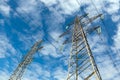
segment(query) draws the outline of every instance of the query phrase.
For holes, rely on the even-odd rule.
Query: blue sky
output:
[[[93,2],[92,4],[91,0],[81,0],[83,1],[77,0],[24,0],[0,0],[0,80],[8,80],[10,76],[21,61],[23,56],[27,53],[35,42],[42,39],[43,41],[42,46],[43,44],[44,48],[36,53],[33,58],[33,62],[28,66],[22,78],[22,80],[65,80],[65,79],[67,75],[67,63],[70,50],[70,44],[64,46],[62,50],[60,50],[61,45],[65,37],[59,39],[58,36],[65,31],[65,25],[69,23],[73,20],[76,15],[81,15],[85,13],[89,13],[90,18],[91,17],[98,14],[93,4],[94,3],[96,5],[98,12],[103,14],[104,16],[103,22],[99,19],[94,22],[101,26],[102,30],[102,32],[100,36],[96,34],[88,36],[88,40],[94,56],[98,66],[98,68],[103,79],[104,80],[119,80],[120,78],[120,68],[119,70],[120,64],[120,11],[120,1],[118,0],[92,0]]]

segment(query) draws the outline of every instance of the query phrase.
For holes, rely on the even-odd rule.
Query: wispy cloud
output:
[[[63,0],[29,0],[23,1],[25,0],[19,0],[18,3],[17,11],[27,20],[28,24],[32,25],[31,30],[26,30],[26,31],[24,32],[29,33],[25,35],[21,33],[19,34],[19,38],[26,46],[23,47],[31,48],[28,46],[32,46],[33,42],[34,40],[34,42],[38,40],[43,38],[43,36],[47,33],[51,35],[54,40],[50,40],[53,45],[54,43],[54,46],[49,43],[44,44],[43,46],[45,46],[43,50],[41,51],[42,55],[49,56],[51,56],[55,58],[61,57],[62,54],[58,54],[56,50],[56,47],[58,50],[62,43],[62,41],[57,40],[60,33],[62,33],[62,27],[61,29],[62,24],[64,24],[66,16],[74,14],[74,12],[78,11],[80,7],[86,4],[87,6],[85,9],[86,12],[90,12],[89,16],[92,16],[97,13],[93,5],[90,0],[80,1],[80,6],[76,0],[67,0],[69,1]],[[118,80],[120,79],[115,79],[115,77],[117,74],[117,73],[108,55],[103,55],[103,54],[106,50],[108,46],[107,46],[104,41],[102,44],[97,36],[94,36],[94,38],[90,39],[89,42],[93,51],[98,57],[96,57],[96,62],[98,62],[98,66],[102,75],[103,79],[108,80],[112,78],[114,78],[114,80]],[[66,77],[67,71],[62,68],[61,67],[56,69],[53,73],[50,74],[50,72],[42,68],[40,64],[34,63],[36,64],[32,64],[31,67],[28,68],[24,76],[23,77],[24,80],[38,80],[41,78],[40,77],[44,80],[49,80],[49,79],[52,74],[54,78],[58,80],[64,80]],[[106,14],[112,15],[111,19],[112,17],[113,22],[118,22],[119,20],[118,10],[119,8],[119,0],[111,0],[107,1],[103,0],[97,1],[99,0],[93,0],[94,4],[98,5],[96,6],[99,12],[103,13],[105,10]],[[0,58],[5,58],[6,56],[10,56],[10,54],[12,54],[16,53],[16,51],[8,39],[6,35],[2,34],[0,34]],[[0,3],[0,13],[3,15],[8,16],[10,13],[10,7],[5,3],[9,0],[1,0]],[[115,52],[115,48],[120,49],[119,43],[120,39],[119,35],[120,31],[119,26],[118,24],[118,30],[113,38],[114,38],[114,46],[112,47]],[[35,30],[39,28],[37,27],[41,27],[40,29],[44,27],[42,21],[43,17],[46,19],[45,22],[45,24],[47,24],[46,32],[42,31],[36,31],[36,33],[34,33]],[[46,16],[41,16],[42,11],[47,8],[48,10],[49,8],[50,14],[44,15]],[[67,46],[66,45],[64,51],[62,51],[65,56],[69,54],[70,50],[67,48],[71,48]],[[5,71],[1,72],[1,75],[4,76],[8,77],[8,72],[4,72]],[[1,80],[6,80],[9,78],[4,78],[0,77]],[[31,33],[29,34],[30,31],[33,31],[34,34]],[[67,64],[66,61],[67,60],[64,60],[65,64]],[[3,23],[2,19],[0,22],[1,23]],[[103,38],[106,40],[106,39],[104,36]],[[45,75],[43,74],[47,74],[47,76]],[[46,13],[45,11],[43,14]],[[56,42],[53,41],[55,40]],[[49,66],[51,65],[46,65]],[[111,74],[109,73],[112,72]],[[8,52],[9,50],[9,54]]]
[[[115,56],[113,59],[113,51],[111,54],[109,51],[110,47],[108,46],[106,42],[107,42],[107,38],[101,35],[102,36],[96,35],[95,36],[91,36],[88,38],[89,44],[92,44],[90,46],[91,48],[96,62],[101,75],[103,80],[108,80],[113,79],[118,80],[114,78],[117,77],[115,78],[119,78],[119,76],[117,76],[119,73],[117,66],[114,65],[116,64],[112,61],[115,61]],[[107,73],[108,73],[110,74],[104,75]],[[111,73],[109,72],[113,72]]]
[[[53,73],[53,75],[54,79],[59,80],[65,80],[67,76],[67,71],[63,69],[60,67],[56,68],[56,69]]]
[[[42,67],[43,66],[38,63],[35,62],[30,65],[29,66],[26,71],[23,77],[23,80],[41,80],[39,79],[45,80],[49,80],[50,76],[50,72],[44,68]]]
[[[0,80],[8,80],[9,78],[9,72],[6,70],[1,70],[0,73]]]
[[[115,57],[117,63],[120,59],[120,52],[119,54],[120,50],[120,42],[119,44],[120,38],[120,24],[118,24],[117,27],[116,34],[112,37],[113,39],[113,46],[111,46],[111,50],[112,49],[114,54],[116,58]],[[119,65],[119,64],[118,63],[118,65]]]
[[[9,40],[6,36],[5,34],[1,33],[0,34],[0,45],[1,43],[0,48],[0,58],[5,58],[12,55],[12,54],[16,54],[16,50],[15,49],[12,45]]]
[[[10,6],[6,3],[10,0],[0,0],[0,13],[3,15],[8,17],[10,14],[10,10],[11,12]]]
[[[18,5],[17,9],[16,7],[17,10],[24,18],[31,26],[34,26],[31,28],[35,29],[33,28],[37,26],[38,27],[42,27],[41,18],[41,14],[40,16],[41,12],[42,8],[43,8],[43,4],[42,3],[38,3],[40,2],[36,0],[29,0],[31,1],[27,0],[26,0],[26,4],[24,1],[25,0],[20,0],[17,2],[13,1],[16,3],[13,3]]]
[[[43,0],[39,0],[42,2],[49,8],[53,7],[55,5],[54,9],[56,9],[59,13],[67,15],[69,15],[73,13],[77,10],[78,10],[79,6],[80,5],[76,2],[78,1],[74,1],[70,0],[69,1],[63,0],[49,0],[47,1]]]

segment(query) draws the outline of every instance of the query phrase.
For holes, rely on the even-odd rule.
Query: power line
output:
[[[113,66],[114,66],[116,70],[119,74],[120,75],[119,67],[118,69],[117,66],[114,62],[114,60],[110,54],[110,53],[107,48],[108,57],[109,56],[113,64]],[[110,35],[107,30],[106,27],[106,25],[102,18],[100,18],[101,21],[108,36],[109,38],[110,36]],[[92,3],[95,8],[96,11],[99,15],[99,12],[96,6],[93,1],[94,0],[91,0]],[[117,52],[119,51],[115,48],[115,49]],[[109,48],[110,50],[110,47]]]
[[[119,74],[120,75],[119,69],[118,69],[116,64],[115,64],[113,59],[108,50],[107,48],[107,53],[109,54],[107,54],[110,58],[112,62],[114,67],[115,67],[116,70]],[[106,25],[102,18],[100,16],[100,19],[104,27],[104,29],[105,29],[108,36],[109,38],[110,35],[107,31],[105,25],[106,27]],[[99,12],[96,6],[93,1],[94,0],[91,0],[92,3],[95,8],[96,11],[99,15]],[[79,1],[77,0],[76,0],[78,3],[80,5]],[[89,17],[88,16],[88,18],[89,18]]]
[[[81,2],[78,1],[80,0],[76,0],[79,6],[81,7]],[[82,12],[81,8],[80,10],[79,8],[79,13],[81,11]]]
[[[32,26],[28,24],[27,20],[25,20],[23,16],[15,9],[12,11],[15,11],[18,15],[27,25],[31,27]],[[46,37],[46,35],[44,38],[56,49],[57,49],[55,45],[50,42]],[[16,1],[13,0],[14,3],[13,4],[15,3],[18,7],[18,3],[17,5]],[[29,16],[30,20],[33,20],[33,18]],[[21,12],[27,13],[25,11],[21,9],[23,11]],[[38,24],[36,24],[39,26],[42,26]],[[53,36],[51,36],[48,34],[51,38]]]
[[[33,27],[27,23],[29,22],[17,11],[17,10],[13,8],[13,12],[14,10],[18,15],[19,18],[23,20],[24,23],[25,21],[25,25],[26,24],[31,27]],[[49,39],[48,40],[46,36],[44,36],[44,40],[48,41],[50,44],[51,45],[55,48],[57,54],[58,53],[62,53],[61,50],[59,50]],[[16,3],[17,7],[19,5],[13,0],[14,3],[12,4]],[[34,19],[29,16],[30,20],[32,20]],[[21,12],[27,13],[25,11],[21,9],[23,11]],[[62,54],[65,58],[67,56],[63,54]],[[52,36],[51,36],[48,34],[52,39],[53,39]],[[39,26],[42,26],[38,24],[36,24]]]

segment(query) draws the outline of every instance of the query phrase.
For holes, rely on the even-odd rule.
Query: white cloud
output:
[[[0,35],[0,45],[1,43],[0,48],[0,58],[4,58],[16,53],[16,50],[15,49],[9,41],[7,37],[5,36],[7,35],[1,34]]]
[[[51,35],[53,39],[57,41],[58,38],[59,40],[59,36],[61,33],[53,31],[51,32],[50,33],[50,37]]]
[[[55,57],[55,58],[60,56],[60,54],[57,54],[56,48],[53,46],[55,45],[47,44],[42,45],[45,47],[40,51],[43,55],[49,56],[47,55],[54,57]]]
[[[106,41],[107,41],[106,37],[102,36],[101,35],[102,39],[101,41],[100,36],[96,35],[97,36],[90,36],[88,39],[89,43],[93,53],[94,59],[95,57],[95,62],[96,62],[102,78],[104,80],[108,80],[114,78],[115,78],[116,75],[118,75],[117,66],[116,68],[114,64],[116,63],[113,64],[113,58],[114,60],[116,59],[111,56],[112,55],[114,54],[112,53],[111,53],[107,50],[110,49],[110,48],[111,47],[107,46]],[[110,74],[107,74],[108,73]]]
[[[93,35],[95,36],[90,36],[88,39],[89,43],[93,53],[95,53],[97,55],[98,54],[99,55],[106,51],[107,47],[108,48],[106,44],[105,45],[106,41],[106,38],[104,36],[100,35]],[[102,39],[102,40],[101,41],[101,39]]]
[[[60,12],[55,9],[51,7],[49,8],[50,12],[53,12],[45,16],[46,21],[45,22],[46,25],[49,25],[48,30],[49,31],[51,32],[54,28],[54,31],[56,31],[57,29],[58,33],[61,29],[62,25],[65,21],[65,17],[59,13]]]
[[[115,35],[113,37],[113,46],[111,47],[114,53],[115,56],[116,54],[116,60],[119,60],[120,55],[119,51],[120,53],[120,41],[119,43],[120,39],[120,24],[117,25],[117,30]]]
[[[117,22],[120,21],[120,15],[114,14],[112,16],[112,20],[113,22]]]
[[[4,70],[1,70],[0,73],[0,80],[8,80],[9,79],[9,75],[8,71]]]
[[[105,57],[104,58],[105,62],[104,60],[101,64],[98,64],[99,68],[99,70],[101,74],[103,80],[109,80],[116,77],[113,77],[117,75],[117,72],[113,65],[108,57],[109,56]],[[105,60],[105,58],[106,58],[106,59]],[[111,72],[112,72],[112,73],[111,74]]]
[[[20,0],[20,2],[19,2],[19,7],[18,7],[18,10],[20,13],[23,13],[26,12],[26,13],[31,13],[32,11],[35,11],[36,8],[37,8],[37,3],[36,0],[31,0],[30,2],[29,0],[26,0],[26,3],[24,3],[24,1],[23,0]],[[25,5],[25,4],[27,4]],[[22,11],[23,10],[23,11]]]
[[[25,30],[26,34],[25,35],[22,33],[15,31],[14,32],[19,36],[19,40],[22,41],[24,47],[21,49],[27,50],[25,49],[30,49],[31,46],[32,48],[33,44],[34,44],[38,41],[41,40],[42,40],[42,39],[44,35],[42,31],[39,31],[39,30],[33,33],[29,33],[30,31],[33,32],[30,30]]]
[[[56,68],[56,69],[53,73],[53,77],[57,80],[65,80],[67,76],[67,71],[63,69],[60,67]]]
[[[19,2],[18,0],[17,6],[18,4],[17,11],[23,16],[21,17],[25,17],[23,18],[26,22],[27,20],[27,23],[31,24],[29,25],[32,26],[33,30],[35,26],[36,29],[36,25],[38,27],[41,27],[42,26],[41,21],[41,15],[40,14],[43,9],[42,10],[42,5],[44,4],[40,3],[38,2],[40,1],[34,0],[26,0],[26,2],[23,1],[25,0],[20,0]]]
[[[106,11],[109,14],[117,13],[119,8],[119,0],[113,0],[115,1],[111,0],[107,1],[103,0],[97,1],[99,0],[91,0],[94,2],[92,3],[90,0],[80,1],[81,0],[76,1],[78,0],[67,0],[69,1],[61,0],[46,0],[48,1],[44,0],[40,0],[36,1],[37,0],[30,0],[32,1],[27,0],[25,4],[24,1],[25,0],[20,0],[19,5],[19,7],[17,9],[19,12],[23,14],[28,16],[28,14],[34,19],[36,20],[31,22],[32,23],[38,23],[36,24],[40,23],[41,19],[39,18],[43,18],[40,15],[40,14],[44,8],[40,7],[44,4],[40,3],[42,2],[51,10],[52,8],[52,12],[55,11],[57,11],[57,14],[55,13],[57,16],[58,12],[60,14],[70,15],[74,13],[74,12],[79,10],[79,7],[85,5],[83,4],[87,4],[89,6],[84,10],[89,13],[90,11],[90,15],[96,14],[97,13],[96,8],[97,8],[100,13],[102,13],[102,11]],[[94,7],[93,3],[97,6],[96,7],[95,9],[95,5]],[[91,11],[92,9],[92,13]]]
[[[119,10],[119,0],[110,0],[106,2],[110,5],[105,5],[108,7],[104,7],[105,11],[106,11],[110,14],[117,13]]]
[[[4,15],[5,16],[9,16],[10,12],[10,6],[7,4],[8,0],[0,0],[0,13]]]
[[[50,0],[44,1],[46,0],[39,0],[42,2],[49,8],[50,8],[54,5],[56,4],[56,7],[53,8],[58,11],[62,14],[66,14],[67,15],[71,14],[77,10],[78,10],[79,6],[79,5],[76,0],[68,0],[70,1],[62,0],[57,0],[59,1],[55,0]]]
[[[46,0],[48,1],[42,0],[38,0],[44,3],[50,10],[51,7],[55,8],[53,9],[59,12],[58,13],[62,14],[69,15],[73,14],[75,11],[79,11],[79,7],[85,5],[85,4],[88,5],[85,10],[85,11],[91,15],[97,14],[96,7],[99,13],[103,13],[103,11],[105,11],[109,14],[112,15],[114,13],[118,13],[119,7],[119,0],[108,0],[110,1],[106,0],[99,0],[101,1],[95,0],[86,0],[82,1],[78,0],[67,0],[69,1],[61,0],[56,1],[58,0]],[[105,12],[104,15],[106,14]],[[91,11],[92,9],[92,13]],[[94,6],[95,5],[97,6]]]
[[[62,14],[69,15],[78,10],[79,8],[79,6],[76,0],[71,0],[67,1],[63,0],[56,1],[58,0],[50,0],[44,1],[46,0],[42,0],[40,1],[47,5],[50,10],[50,11],[54,12],[54,15],[51,16],[55,18],[54,20],[50,18],[50,20],[54,23],[49,26],[55,26],[56,22],[57,23],[59,24],[56,26],[61,25],[58,23],[62,23],[64,19],[62,16]],[[34,24],[35,23],[40,23],[41,17],[40,13],[41,13],[42,10],[39,9],[42,9],[38,6],[41,4],[35,0],[27,0],[25,3],[24,0],[20,0],[19,7],[18,6],[17,10],[26,17],[27,16],[28,20],[27,18],[28,22],[30,20],[29,16],[30,15],[32,17],[33,21],[31,23],[31,20],[30,23]],[[109,14],[117,13],[118,11],[118,1],[120,0],[111,0],[107,1],[103,0],[97,1],[99,0],[93,0],[95,5],[97,5],[97,8],[101,13],[103,9],[104,10]],[[107,60],[103,62],[100,66],[101,71],[106,71],[102,73],[104,79],[109,79],[115,75],[116,73],[116,72],[110,60],[107,55],[107,57],[104,57],[98,58],[102,60],[107,59]],[[98,41],[98,37],[93,37],[95,38],[94,42],[92,39],[91,41],[91,45],[94,53],[98,55],[101,55],[100,52],[102,53],[102,52],[106,51],[106,45],[103,43],[96,42]],[[50,44],[44,44],[45,48],[41,51],[43,54],[48,56],[49,55],[54,57],[58,57],[59,56],[56,52],[55,48]],[[41,67],[34,66],[36,67],[33,68],[38,68],[38,69],[34,75],[31,70],[28,70],[29,76],[28,74],[26,78],[25,76],[25,80],[29,80],[29,78],[32,74],[32,78],[30,79],[34,80],[32,79],[38,80],[38,74],[41,75],[42,71]],[[62,68],[58,68],[54,73],[54,78],[58,79],[59,80],[65,79],[66,77],[64,73],[67,73]],[[92,14],[96,13],[95,9],[91,3],[90,1],[86,0],[86,1],[81,3],[86,4],[88,4],[88,6],[85,10],[88,12],[90,12],[90,15],[94,15]],[[115,37],[115,47],[120,48],[119,45],[119,37],[120,33],[118,28],[118,30],[117,35],[113,37]],[[28,41],[33,39],[33,38],[37,39],[38,37],[37,35],[35,38],[36,33],[34,36],[34,37],[28,36],[24,36],[20,39],[22,40],[26,40]],[[119,19],[115,16],[112,17],[113,21],[118,21]],[[54,35],[56,35],[52,37],[55,39],[58,37],[58,34],[52,33],[50,34]],[[110,3],[110,5],[108,5],[105,9],[105,2]],[[54,5],[57,4],[56,7],[53,8],[52,6]],[[106,75],[108,73],[109,73],[112,72],[114,73]],[[49,75],[49,72],[47,72],[45,73]],[[58,46],[59,45],[55,43],[55,45],[56,45]],[[91,10],[93,11],[95,12],[91,12]],[[50,23],[48,20],[48,24]],[[111,74],[115,73],[114,74],[114,75]],[[31,44],[31,41],[30,42]],[[104,66],[105,65],[107,66]],[[101,68],[102,67],[104,68]],[[41,72],[38,72],[39,71]]]
[[[76,0],[68,0],[70,1],[63,0],[59,0],[60,4],[58,7],[60,7],[62,10],[62,14],[71,14],[77,10],[78,10],[79,6],[79,5]]]
[[[120,41],[119,43],[120,39],[120,24],[118,24],[117,30],[115,35],[113,37],[114,43],[114,47],[120,50]]]
[[[50,76],[50,72],[43,67],[38,63],[33,63],[30,65],[29,66],[25,72],[22,79],[25,80],[49,80]]]
[[[57,0],[46,0],[48,1],[44,0],[38,0],[40,1],[47,5],[48,6],[49,6],[53,5],[57,3]]]

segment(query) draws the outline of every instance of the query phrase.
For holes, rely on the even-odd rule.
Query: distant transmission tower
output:
[[[31,49],[26,55],[22,61],[15,70],[12,75],[11,75],[9,80],[21,80],[22,77],[25,70],[28,65],[32,62],[33,56],[37,51],[42,49],[43,47],[40,45],[42,41],[41,39],[40,41],[36,42],[32,47]]]
[[[72,42],[72,46],[70,55],[69,59],[68,74],[67,79],[65,80],[102,80],[98,69],[94,59],[89,45],[87,39],[86,34],[87,36],[87,34],[99,29],[100,28],[99,26],[90,28],[87,28],[86,30],[85,26],[90,23],[94,20],[98,18],[99,16],[100,18],[102,14],[100,14],[91,18],[87,19],[84,18],[87,17],[88,14],[86,14],[82,16],[77,16],[74,21],[70,24],[71,26],[70,26],[68,30],[59,36],[60,37],[61,37],[67,34],[71,34],[73,36],[71,36],[66,40],[62,43],[64,44],[69,43],[71,40]],[[70,28],[72,26],[74,27],[72,28]]]

